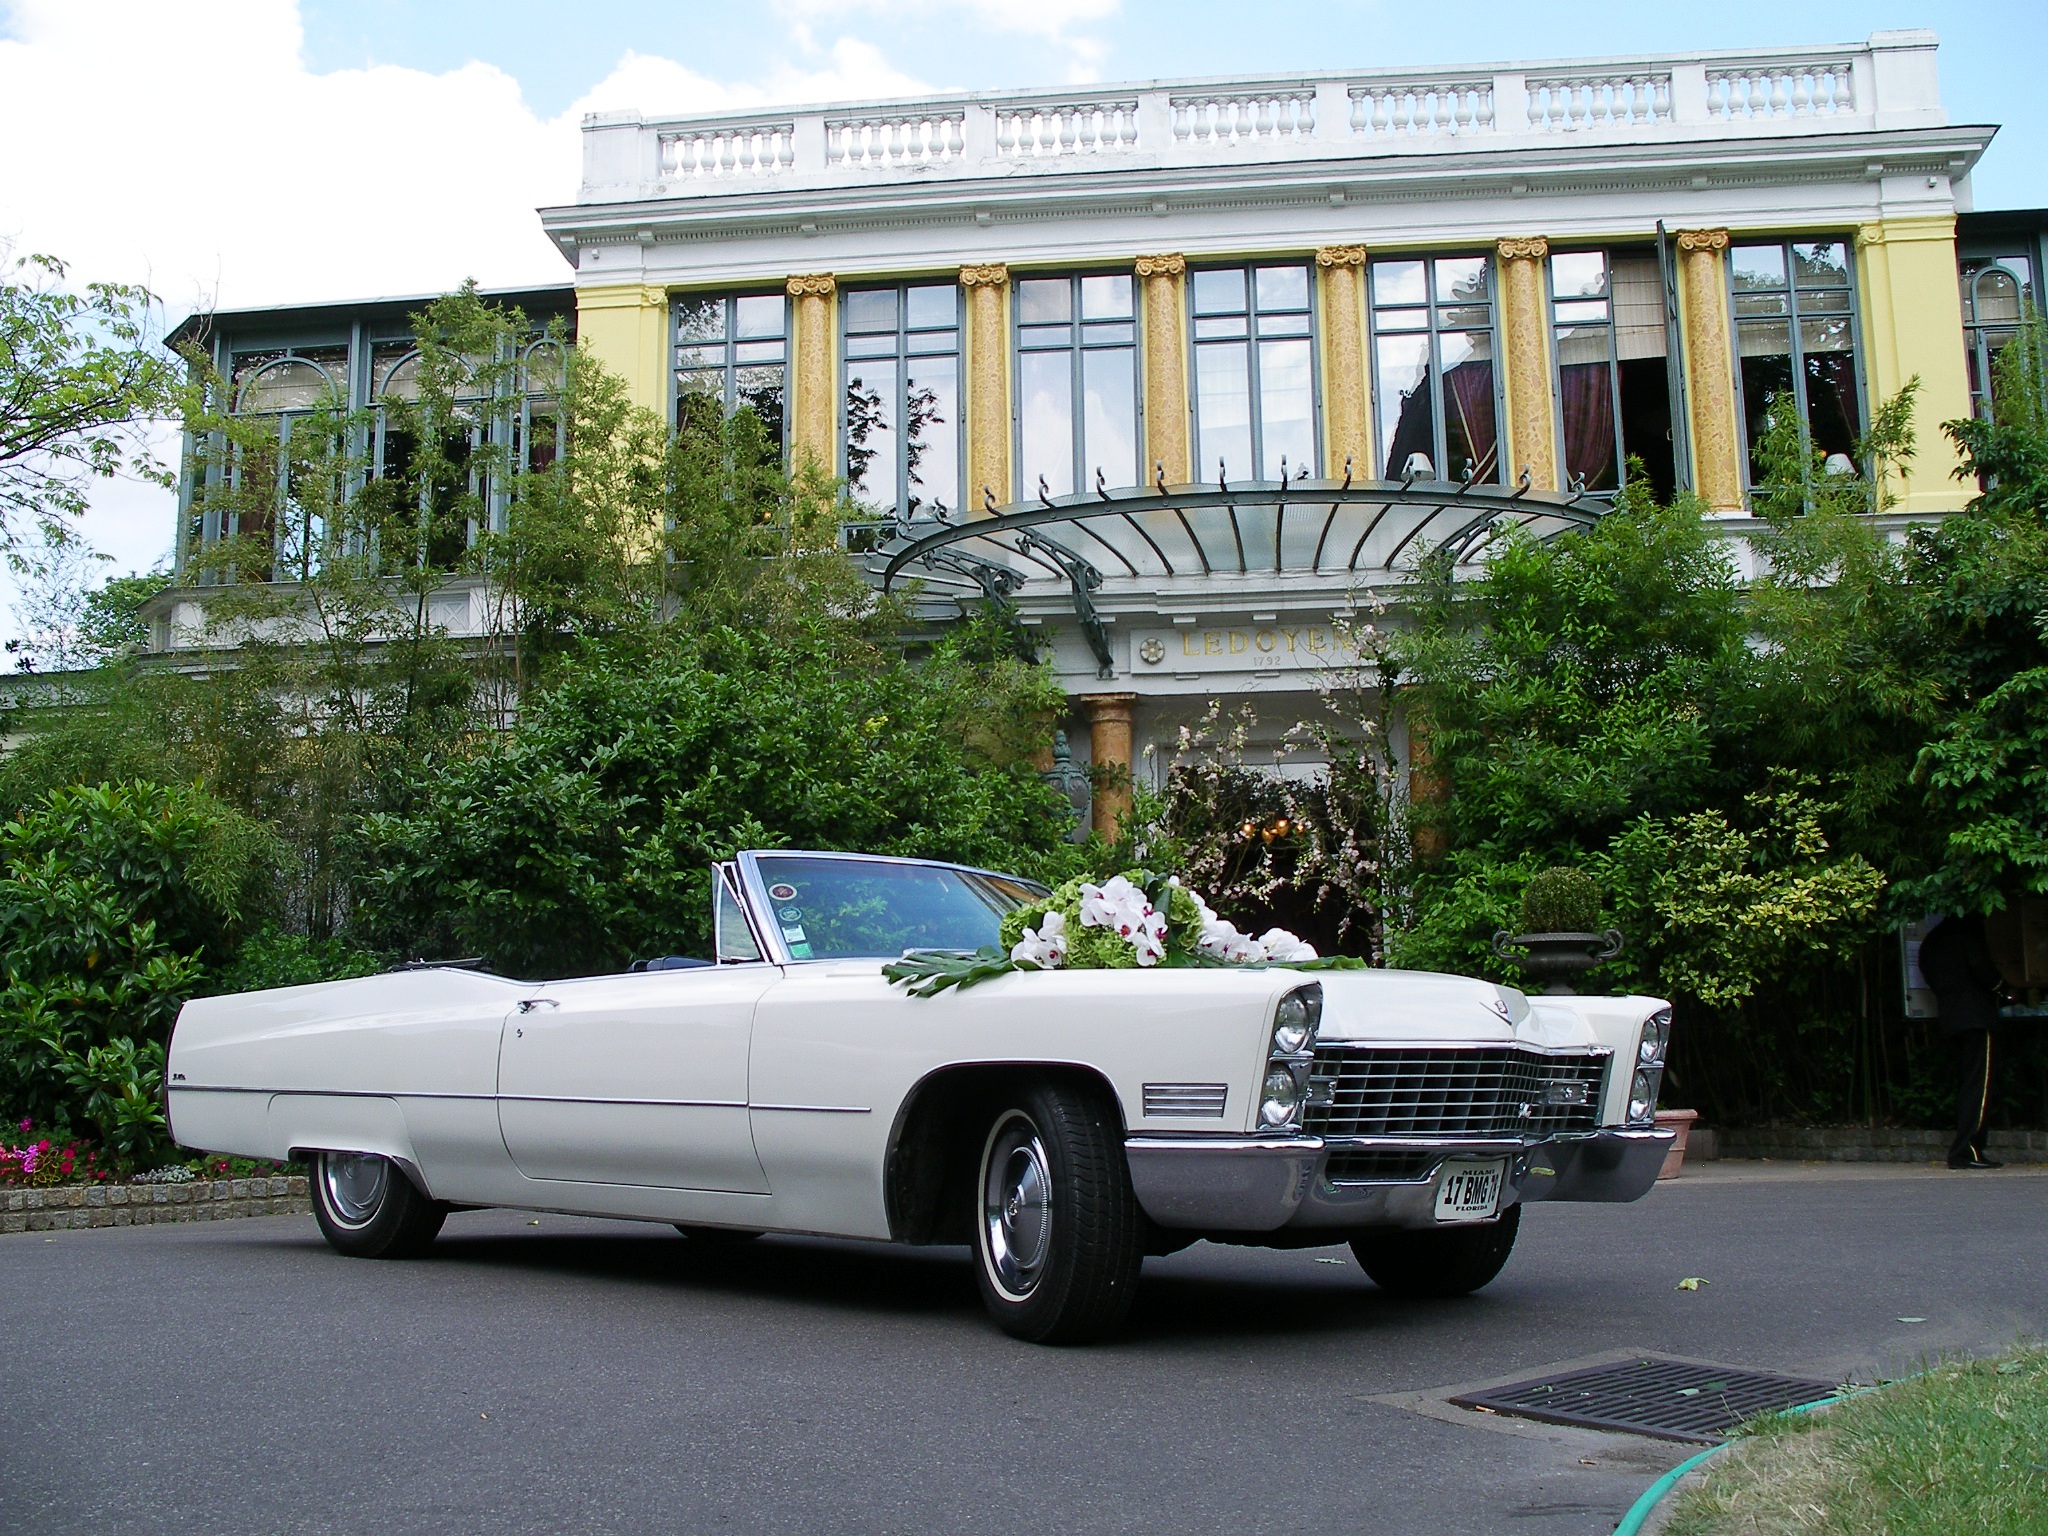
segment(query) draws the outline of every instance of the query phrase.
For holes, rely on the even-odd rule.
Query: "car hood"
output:
[[[1552,1050],[1598,1043],[1591,1025],[1573,1009],[1548,1006],[1535,1010],[1521,991],[1481,980],[1432,972],[1373,970],[1323,972],[1318,975],[1325,997],[1319,1038],[1325,1042],[1437,1042],[1518,1043]]]

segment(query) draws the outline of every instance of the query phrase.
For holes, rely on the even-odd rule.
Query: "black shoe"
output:
[[[1946,1165],[1952,1170],[1983,1170],[1998,1169],[2004,1166],[2002,1162],[1991,1160],[1974,1151],[1965,1157],[1951,1156]]]

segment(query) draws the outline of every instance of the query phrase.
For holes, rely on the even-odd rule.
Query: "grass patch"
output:
[[[1740,1442],[1708,1464],[1706,1475],[1677,1500],[1664,1536],[2039,1536],[2048,1531],[2048,1347],[2027,1344],[1995,1359],[1949,1363],[1822,1411],[1769,1416],[1746,1428]]]

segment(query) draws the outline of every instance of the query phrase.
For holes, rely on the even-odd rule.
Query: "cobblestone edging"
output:
[[[0,1190],[0,1234],[225,1219],[310,1212],[307,1178],[300,1175],[226,1180],[198,1180],[176,1184],[122,1185],[80,1185]]]
[[[1719,1128],[1711,1135],[1709,1155],[1724,1159],[1767,1159],[1793,1161],[1921,1163],[1944,1161],[1953,1133],[1939,1130],[1853,1127],[1775,1127]],[[1992,1130],[1987,1137],[1986,1156],[2005,1163],[2048,1163],[2048,1131]],[[1698,1157],[1701,1132],[1695,1128],[1688,1159]]]

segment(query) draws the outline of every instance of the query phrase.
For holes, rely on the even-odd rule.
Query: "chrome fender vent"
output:
[[[1223,1118],[1225,1111],[1228,1085],[1219,1083],[1145,1083],[1143,1087],[1143,1110],[1146,1118]]]

